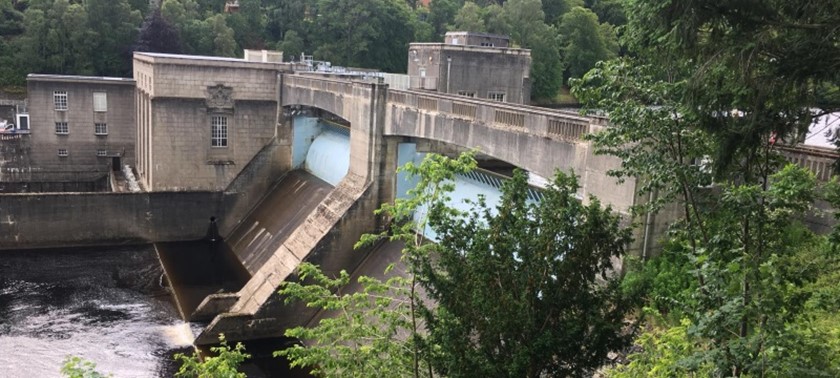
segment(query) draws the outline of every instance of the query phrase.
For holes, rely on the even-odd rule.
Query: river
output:
[[[116,377],[171,377],[177,366],[172,359],[173,352],[190,352],[194,330],[179,318],[167,291],[161,287],[161,270],[152,245],[96,248],[83,248],[28,251],[0,251],[0,376],[10,378],[59,377],[62,361],[71,354],[96,362],[98,371],[112,374]]]

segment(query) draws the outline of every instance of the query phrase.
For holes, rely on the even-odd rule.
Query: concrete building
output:
[[[445,35],[445,44],[454,45],[462,45],[488,47],[508,48],[510,44],[510,38],[507,36],[484,33],[457,31],[453,32],[447,32]]]
[[[27,78],[28,97],[32,148],[29,152],[29,181],[48,181],[85,182],[98,180],[107,175],[112,168],[117,168],[124,164],[134,165],[135,124],[134,113],[134,80],[127,78],[96,77],[30,74]]]
[[[142,183],[147,191],[174,190],[223,190],[262,148],[274,140],[276,135],[280,74],[287,66],[280,63],[254,62],[238,59],[137,52],[134,56],[134,76],[137,82],[136,108],[138,157],[136,167]]]
[[[410,89],[425,90],[512,103],[527,104],[530,100],[530,49],[508,48],[509,41],[507,37],[479,33],[451,32],[446,35],[446,43],[411,43],[409,48],[408,73],[410,77]]]

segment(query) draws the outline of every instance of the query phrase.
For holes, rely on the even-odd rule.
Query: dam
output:
[[[198,345],[214,344],[222,332],[230,340],[258,340],[281,336],[286,328],[308,323],[318,314],[300,305],[286,305],[276,293],[281,282],[296,279],[295,269],[302,260],[318,264],[330,275],[339,271],[376,272],[399,256],[392,245],[379,245],[372,250],[356,251],[352,247],[362,234],[386,228],[387,220],[373,214],[379,205],[404,195],[412,182],[396,172],[398,166],[430,152],[453,154],[474,148],[485,166],[520,167],[536,177],[551,177],[557,169],[580,175],[580,200],[594,196],[629,218],[629,209],[639,201],[635,179],[618,183],[608,172],[622,163],[616,158],[598,155],[584,136],[610,127],[604,118],[505,102],[409,88],[393,88],[377,79],[360,77],[340,78],[300,70],[293,64],[244,61],[240,59],[135,52],[133,79],[122,79],[34,75],[30,77],[31,133],[1,141],[0,180],[18,183],[40,182],[50,169],[86,173],[85,180],[116,183],[126,179],[114,165],[129,165],[139,190],[86,191],[64,192],[21,192],[0,194],[0,251],[73,246],[151,245],[176,297],[178,318],[202,323],[194,341]],[[461,178],[459,197],[472,198],[480,192],[489,198],[501,179],[491,172],[481,172]],[[107,120],[110,134],[75,138],[74,119],[81,123]],[[96,93],[107,93],[109,104],[120,102],[131,110],[110,109],[99,113],[77,97],[89,97]],[[118,126],[131,129],[127,136],[135,148],[114,152],[106,141]],[[652,219],[637,230],[638,239],[664,231],[668,219]],[[830,166],[830,157],[806,153],[800,160],[817,172]],[[55,95],[68,109],[53,109]],[[78,154],[88,154],[92,161],[74,160]]]

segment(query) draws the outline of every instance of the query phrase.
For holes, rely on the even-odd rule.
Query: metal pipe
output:
[[[449,94],[450,92],[450,78],[451,66],[452,58],[448,56],[447,59],[447,76],[446,89],[446,93]]]

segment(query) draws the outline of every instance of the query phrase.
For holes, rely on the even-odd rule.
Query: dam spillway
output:
[[[310,173],[302,170],[295,170],[288,173],[256,207],[252,212],[245,217],[225,240],[228,245],[248,272],[253,275],[270,257],[273,252],[288,238],[290,234],[302,224],[308,216],[328,194],[332,186]]]

